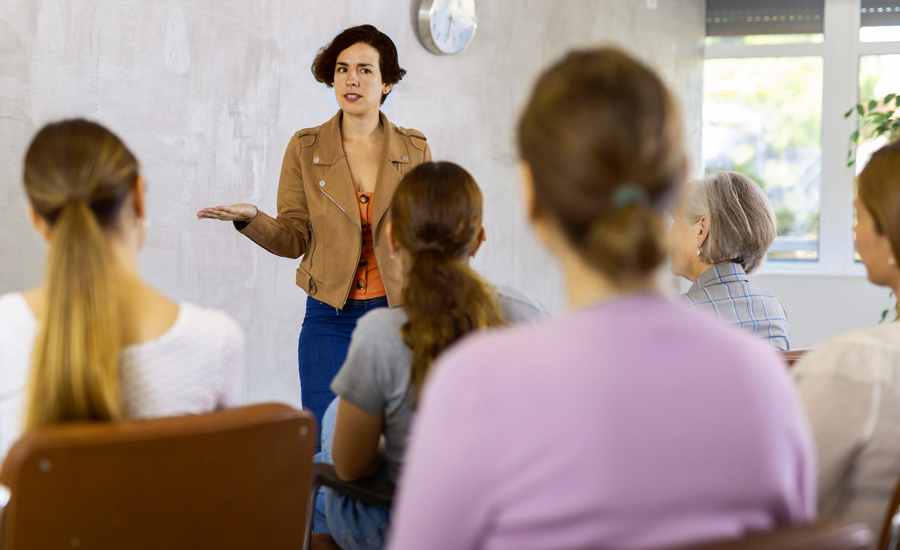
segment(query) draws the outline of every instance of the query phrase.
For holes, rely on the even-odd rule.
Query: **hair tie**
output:
[[[612,203],[615,208],[624,208],[633,204],[644,204],[649,203],[649,198],[647,192],[643,187],[633,183],[624,183],[617,188],[613,195]]]

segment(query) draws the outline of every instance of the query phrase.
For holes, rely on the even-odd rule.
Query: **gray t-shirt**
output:
[[[409,388],[412,351],[401,338],[401,327],[409,320],[406,313],[401,307],[391,308],[378,308],[361,317],[353,333],[346,360],[331,384],[332,392],[368,414],[384,417],[382,432],[385,438],[385,463],[390,480],[396,483],[401,465],[413,412]],[[498,289],[499,301],[505,320],[511,324],[549,316],[546,308],[537,301],[513,289],[503,287]]]

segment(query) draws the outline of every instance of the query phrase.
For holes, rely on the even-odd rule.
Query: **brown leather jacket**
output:
[[[342,147],[340,126],[343,112],[339,111],[332,119],[318,127],[301,130],[293,136],[287,148],[282,166],[277,197],[277,219],[260,211],[250,223],[235,225],[242,233],[273,254],[290,258],[303,257],[297,271],[296,283],[311,296],[336,308],[342,308],[348,297],[361,253],[362,228],[359,209],[348,165]],[[389,306],[395,306],[401,303],[402,275],[399,262],[391,258],[385,230],[391,200],[402,175],[420,163],[431,160],[431,151],[424,135],[420,131],[395,127],[382,112],[381,119],[385,130],[383,156],[375,187],[372,208],[373,237],[376,260],[386,290]]]

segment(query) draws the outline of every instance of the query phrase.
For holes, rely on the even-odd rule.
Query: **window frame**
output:
[[[818,260],[768,260],[760,273],[772,274],[865,275],[865,267],[855,261],[852,230],[854,219],[853,205],[855,168],[846,166],[849,137],[855,128],[855,118],[844,119],[844,113],[858,102],[860,55],[900,54],[900,42],[859,42],[862,0],[825,0],[824,13],[824,40],[820,43],[773,45],[718,44],[704,46],[704,59],[726,59],[784,57],[819,57],[823,58],[822,153],[822,172],[820,192],[819,249]]]

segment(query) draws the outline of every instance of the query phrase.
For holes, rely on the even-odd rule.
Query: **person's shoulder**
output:
[[[395,125],[396,124],[391,123],[391,130],[400,138],[423,152],[426,149],[427,139],[423,132],[418,130]]]
[[[525,292],[515,288],[507,286],[497,286],[496,289],[500,305],[506,320],[510,322],[515,322],[524,321],[532,319],[549,317],[549,312],[542,302],[533,296]]]
[[[195,334],[205,334],[214,339],[222,338],[228,341],[235,341],[244,342],[244,331],[236,320],[223,310],[208,308],[189,302],[181,302],[179,305],[181,321],[186,330]]]
[[[382,307],[371,310],[360,317],[354,330],[354,338],[374,338],[378,339],[387,334],[398,333],[403,325],[409,319],[402,307],[394,307],[390,308]]]
[[[7,292],[9,293],[0,294],[0,312],[21,311],[23,307],[28,308],[23,292]]]
[[[421,131],[411,128],[400,126],[395,125],[391,123],[392,130],[400,136],[412,139],[415,141],[427,141],[427,137]]]
[[[844,377],[862,382],[891,382],[900,377],[900,323],[891,323],[884,325],[857,329],[834,337],[816,346],[805,354],[793,369],[798,377],[813,374],[830,374]]]
[[[314,145],[318,137],[321,126],[314,127],[306,128],[298,131],[293,135],[292,142],[302,148],[305,148]]]

